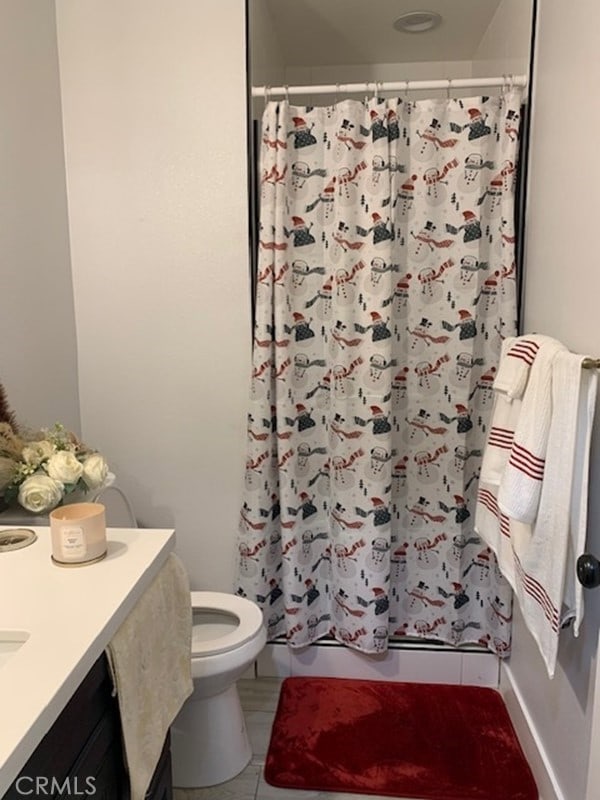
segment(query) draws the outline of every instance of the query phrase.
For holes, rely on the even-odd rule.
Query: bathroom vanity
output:
[[[9,800],[25,796],[92,796],[99,800],[127,800],[128,786],[124,768],[118,707],[104,652],[106,646],[159,571],[175,544],[172,530],[108,529],[108,556],[99,562],[82,567],[63,568],[52,564],[49,528],[33,528],[38,540],[23,549],[0,553],[0,756],[0,797]],[[168,736],[147,797],[151,800],[168,800],[172,797],[169,740]],[[68,788],[63,794],[51,791],[53,777],[55,786]],[[41,780],[40,789],[36,794],[36,779]]]
[[[129,800],[129,786],[124,764],[118,704],[112,693],[112,684],[106,659],[103,654],[94,665],[56,721],[40,743],[2,799],[17,800],[26,796],[48,795],[57,797],[92,796],[98,800]],[[170,741],[167,737],[149,789],[145,800],[172,800]]]

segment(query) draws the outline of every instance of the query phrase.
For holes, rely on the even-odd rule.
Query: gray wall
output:
[[[600,125],[600,93],[597,78],[600,74],[600,9],[594,0],[584,0],[570,5],[567,18],[563,0],[546,0],[540,3],[532,105],[533,113],[526,244],[524,332],[544,333],[562,340],[571,350],[600,357],[600,331],[598,305],[600,286],[597,252],[599,163],[595,133]],[[586,613],[578,640],[569,629],[562,633],[555,679],[549,681],[536,647],[517,610],[513,631],[513,651],[508,668],[565,800],[593,800],[600,796],[599,784],[588,786],[588,771],[598,759],[598,753],[589,753],[595,702],[600,711],[600,698],[594,698],[594,684],[598,667],[598,629],[600,618],[600,590],[585,593]],[[600,500],[597,489],[600,472],[600,412],[597,408],[592,448],[588,548],[600,556]]]
[[[80,430],[76,362],[75,320],[69,254],[67,208],[54,6],[53,0],[0,0],[0,298],[0,380],[6,388],[10,403],[20,420],[34,428],[60,421],[76,432]]]
[[[176,527],[178,553],[183,557],[194,588],[232,589],[245,451],[251,341],[247,219],[245,21],[244,0],[57,0],[57,23],[69,205],[69,225],[78,340],[80,401],[83,435],[107,456],[122,488],[127,492],[143,527]]]

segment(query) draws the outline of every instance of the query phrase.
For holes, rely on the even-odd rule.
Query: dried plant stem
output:
[[[10,425],[16,433],[16,421],[14,413],[10,410],[5,389],[0,382],[0,422],[4,422]]]

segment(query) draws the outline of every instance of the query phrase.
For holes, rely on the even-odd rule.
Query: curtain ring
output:
[[[452,79],[448,79],[447,94],[447,100],[449,100],[451,99],[450,92],[451,94],[452,83]]]
[[[270,86],[266,85],[264,87],[264,99],[265,109],[269,101],[269,94]]]
[[[365,88],[366,92],[365,97],[365,105],[368,105],[369,99],[369,83],[367,80],[365,83]]]
[[[508,76],[509,86],[508,90],[510,94],[513,90],[514,86],[514,76],[515,75],[511,74]]]
[[[289,104],[289,89],[288,85],[284,85],[284,93],[286,102]]]
[[[340,85],[338,81],[335,85],[335,92],[336,102],[337,104],[340,100]]]
[[[374,98],[376,105],[379,101],[379,82],[375,80],[374,91]]]

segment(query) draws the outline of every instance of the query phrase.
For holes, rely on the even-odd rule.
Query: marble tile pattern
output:
[[[264,781],[263,768],[269,743],[271,728],[278,701],[281,679],[275,678],[258,678],[238,681],[238,686],[254,757],[243,772],[230,781],[213,787],[194,789],[174,789],[174,800],[367,800],[390,800],[381,796],[284,789],[271,786]],[[409,798],[400,798],[397,800],[416,800]]]

